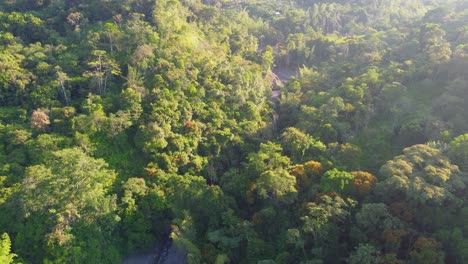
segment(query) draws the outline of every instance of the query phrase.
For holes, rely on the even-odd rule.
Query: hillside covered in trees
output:
[[[0,263],[90,263],[121,263],[125,257],[145,252],[170,240],[186,263],[309,264],[332,263],[369,264],[468,264],[468,0],[2,0],[0,8]]]

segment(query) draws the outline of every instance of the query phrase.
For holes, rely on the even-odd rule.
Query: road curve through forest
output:
[[[122,264],[187,264],[187,252],[176,247],[169,235],[166,235],[164,239],[154,247],[152,251],[144,254],[135,255],[127,257],[123,260]]]

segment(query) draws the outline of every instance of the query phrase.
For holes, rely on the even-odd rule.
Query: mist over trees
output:
[[[468,1],[380,0],[155,0],[9,0],[0,2],[0,263],[121,263],[125,257],[150,251],[157,245],[172,243],[185,263],[346,263],[411,264],[468,263],[468,103]]]

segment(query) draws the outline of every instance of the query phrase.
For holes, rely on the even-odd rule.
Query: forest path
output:
[[[164,239],[155,246],[152,251],[144,254],[135,255],[127,257],[123,260],[122,264],[187,264],[187,252],[176,247],[169,235],[165,235]]]

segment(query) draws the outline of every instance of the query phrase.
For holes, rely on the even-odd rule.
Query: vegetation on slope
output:
[[[468,5],[466,1],[378,0],[269,1],[197,0],[66,0],[9,0],[0,2],[0,234],[0,263],[119,263],[126,256],[147,250],[166,238],[168,230],[176,245],[186,248],[188,263],[468,263],[467,197],[468,139],[468,104]],[[290,72],[296,73],[282,84],[278,77]]]

